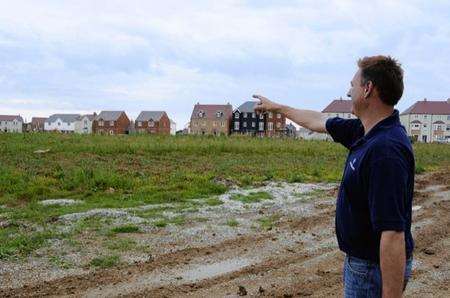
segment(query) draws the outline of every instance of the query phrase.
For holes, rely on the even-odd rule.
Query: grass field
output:
[[[282,139],[264,139],[241,137],[222,138],[203,137],[93,136],[50,134],[0,134],[0,222],[8,222],[0,231],[0,258],[25,256],[43,245],[47,239],[70,238],[73,233],[95,228],[95,221],[79,221],[78,228],[68,234],[53,229],[52,224],[59,216],[99,208],[123,208],[162,203],[173,203],[172,209],[193,210],[202,205],[214,206],[221,203],[214,197],[227,191],[230,185],[250,186],[267,181],[308,182],[339,182],[347,151],[342,146],[329,142]],[[450,146],[439,144],[414,144],[418,173],[450,165]],[[83,204],[63,206],[44,206],[38,202],[50,199],[65,199],[82,200]],[[139,216],[145,218],[159,216],[167,207],[138,211]],[[183,224],[183,217],[162,218],[155,224],[162,227],[168,224]],[[267,200],[262,193],[246,197],[235,197],[239,202]],[[139,228],[127,226],[106,232],[110,235],[125,232],[136,232]],[[112,259],[107,262],[99,261],[94,266],[104,266],[116,260]],[[41,149],[50,151],[42,154],[33,153]]]

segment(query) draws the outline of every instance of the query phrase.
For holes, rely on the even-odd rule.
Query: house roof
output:
[[[422,101],[418,101],[410,107],[404,111],[401,115],[410,114],[422,114],[443,115],[450,115],[450,102],[449,100],[439,101],[430,101],[425,99]]]
[[[80,120],[84,118],[85,117],[86,117],[90,120],[88,121],[92,121],[94,120],[96,115],[94,114],[84,114],[86,115],[81,115],[79,118]]]
[[[64,122],[67,123],[71,123],[76,121],[80,116],[79,114],[54,114],[47,118],[46,121],[47,123],[51,123],[57,121],[55,120],[60,119]]]
[[[166,112],[162,111],[142,111],[136,119],[135,121],[148,121],[151,119],[154,121],[159,121],[164,114]]]
[[[21,122],[23,122],[23,118],[21,116],[17,115],[0,115],[0,121],[12,121],[17,119],[18,120]]]
[[[255,108],[258,103],[259,102],[253,101],[247,101],[241,105],[235,110],[237,110],[242,113],[251,113],[255,112]]]
[[[94,120],[115,121],[120,117],[122,113],[126,113],[123,111],[101,111],[101,113],[100,114],[96,116]]]
[[[232,112],[232,108],[231,104],[223,105],[218,105],[212,104],[214,105],[204,104],[196,104],[194,107],[191,117],[191,119],[206,119],[210,120],[221,119],[227,119],[231,116]],[[220,117],[217,117],[217,112],[221,112],[224,114]],[[200,112],[203,112],[204,116],[202,117],[198,116]]]
[[[334,100],[321,112],[324,113],[351,113],[352,111],[352,101],[350,100],[345,100],[341,98],[339,99]]]
[[[42,117],[32,117],[31,123],[34,124],[43,124],[47,119],[48,118]]]

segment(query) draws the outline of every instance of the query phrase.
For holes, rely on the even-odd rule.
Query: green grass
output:
[[[265,230],[271,230],[276,224],[276,223],[280,218],[280,216],[278,215],[270,215],[272,216],[264,217],[263,217],[259,219],[258,220],[260,227]]]
[[[331,142],[239,137],[159,136],[136,135],[126,136],[70,135],[44,133],[38,134],[0,134],[0,204],[8,207],[0,209],[0,219],[21,224],[0,230],[0,258],[18,257],[25,256],[45,245],[50,238],[69,237],[81,233],[107,234],[111,229],[107,222],[98,218],[82,220],[75,225],[75,232],[68,236],[54,232],[51,227],[60,215],[90,210],[94,208],[123,208],[162,203],[170,203],[173,207],[159,207],[151,210],[137,211],[133,215],[151,219],[161,218],[163,211],[169,210],[178,213],[193,211],[202,205],[217,206],[221,204],[217,196],[225,193],[229,188],[219,181],[226,181],[241,186],[257,185],[265,181],[314,182],[336,182],[340,180],[347,152],[342,146]],[[445,144],[427,144],[415,143],[414,147],[416,155],[417,173],[425,172],[450,165],[450,146]],[[66,198],[80,200],[81,204],[66,206],[42,206],[39,200]],[[262,194],[235,198],[244,202],[254,202],[266,199]],[[173,220],[161,219],[155,225],[184,224],[184,217]],[[51,149],[48,153],[38,155],[32,152],[39,149]]]
[[[228,221],[227,219],[226,225],[227,225],[231,227],[236,227],[240,224],[239,223],[236,219],[229,219]]]
[[[116,255],[112,255],[110,256],[102,256],[92,259],[89,265],[92,267],[105,268],[109,268],[117,266],[120,262],[120,257]]]
[[[117,239],[113,239],[107,240],[105,244],[106,248],[107,248],[111,250],[124,252],[128,251],[133,250],[137,247],[137,244],[135,240],[126,238],[123,239],[121,238]]]
[[[260,202],[264,200],[268,200],[272,199],[272,197],[269,193],[265,192],[254,192],[256,193],[251,193],[247,195],[239,194],[235,194],[230,197],[231,200],[239,201],[243,203],[255,203]]]

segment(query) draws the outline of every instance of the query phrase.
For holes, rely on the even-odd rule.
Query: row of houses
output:
[[[444,100],[437,100],[433,101],[426,99],[418,101],[400,114],[400,121],[405,128],[408,134],[413,140],[421,142],[437,142],[446,143],[450,142],[450,99]],[[322,112],[327,118],[338,117],[350,119],[357,118],[351,113],[352,105],[351,100],[344,100],[341,98],[331,102]],[[330,135],[314,133],[301,127],[297,134],[300,137],[306,139],[330,139]]]
[[[108,134],[112,135],[119,134],[127,134],[133,132],[155,134],[175,134],[176,128],[176,123],[169,118],[166,112],[162,111],[142,111],[133,123],[124,111],[103,111],[98,114],[94,113],[85,115],[75,114],[54,114],[47,118],[33,117],[30,123],[24,123],[22,116],[0,115],[0,132],[13,132],[17,133],[26,132],[35,132],[54,131],[62,133],[97,134]]]
[[[133,132],[155,134],[176,134],[176,125],[164,111],[142,111],[134,122],[130,120],[124,111],[103,111],[99,114],[84,115],[74,114],[56,114],[46,118],[33,118],[30,123],[25,124],[21,116],[7,115],[0,115],[0,132],[7,132],[58,131],[64,133],[124,134]],[[295,125],[288,124],[284,114],[273,111],[258,113],[256,109],[257,101],[246,101],[234,110],[230,103],[222,105],[198,103],[194,106],[188,127],[180,133],[206,135],[218,135],[241,134],[257,136],[278,136],[285,135],[308,139],[329,139],[329,135],[315,133],[301,127],[297,132]],[[422,142],[450,142],[450,99],[433,101],[425,99],[417,102],[400,114],[400,119],[408,134],[412,139]],[[340,98],[331,102],[322,112],[327,118],[338,117],[349,119],[355,118],[351,110],[352,105],[351,101]]]

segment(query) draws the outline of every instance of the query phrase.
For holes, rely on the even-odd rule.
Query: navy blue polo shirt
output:
[[[400,123],[398,111],[396,109],[393,114],[378,123],[365,135],[363,125],[359,119],[344,119],[336,117],[327,120],[326,129],[335,142],[339,142],[346,147],[349,151],[337,200],[336,215],[336,231],[339,247],[342,251],[349,255],[379,263],[379,253],[381,233],[388,230],[399,231],[404,231],[407,258],[412,255],[414,244],[411,233],[411,222],[415,164],[412,146],[404,128]]]

